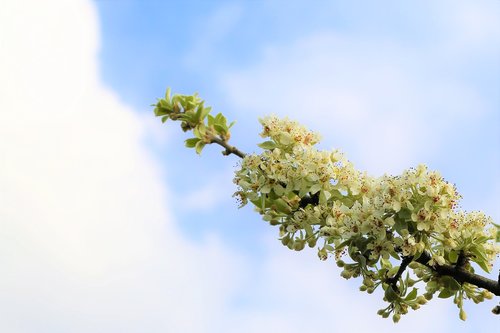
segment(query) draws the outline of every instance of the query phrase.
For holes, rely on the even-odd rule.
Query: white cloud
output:
[[[239,275],[237,256],[231,253],[216,239],[209,238],[198,244],[187,242],[176,228],[165,204],[170,196],[161,184],[162,172],[143,143],[150,125],[130,109],[122,104],[114,94],[99,83],[97,69],[98,28],[95,9],[88,1],[13,1],[3,3],[0,22],[0,70],[2,74],[0,108],[0,255],[1,331],[6,332],[206,332],[220,320]]]

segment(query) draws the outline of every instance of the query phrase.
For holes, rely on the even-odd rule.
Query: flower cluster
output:
[[[405,171],[399,176],[386,175],[376,178],[359,171],[338,151],[321,151],[313,146],[319,142],[319,136],[295,122],[275,117],[261,119],[263,130],[261,136],[269,140],[259,145],[264,151],[260,154],[246,155],[233,180],[239,187],[235,195],[243,206],[250,201],[266,222],[279,227],[281,242],[290,249],[301,250],[306,246],[318,248],[318,255],[323,261],[332,255],[343,270],[341,275],[346,278],[363,277],[362,290],[371,293],[380,285],[390,306],[378,312],[385,318],[391,314],[396,322],[409,308],[417,309],[439,291],[439,297],[455,297],[455,303],[460,307],[460,318],[465,318],[461,301],[468,297],[478,302],[492,295],[468,283],[459,283],[452,278],[439,276],[432,268],[438,265],[459,265],[461,269],[474,272],[471,263],[475,263],[485,271],[489,271],[499,250],[494,241],[496,232],[489,217],[479,212],[465,213],[456,209],[460,197],[454,185],[444,180],[440,174],[429,170],[424,164]],[[418,282],[426,283],[426,292],[418,297],[417,288],[409,289]],[[401,275],[407,267],[413,270],[417,279]],[[351,263],[344,262],[347,255]]]

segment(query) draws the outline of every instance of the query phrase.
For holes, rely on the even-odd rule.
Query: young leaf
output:
[[[216,123],[215,125],[214,123],[214,127],[217,132],[222,135],[225,135],[227,133],[227,129],[222,125]]]
[[[189,148],[194,148],[199,141],[202,141],[198,138],[192,138],[185,140],[185,146]]]
[[[322,186],[323,185],[319,183],[315,183],[314,186],[313,184],[309,190],[311,194],[314,194],[321,190]]]
[[[458,258],[458,253],[456,251],[452,250],[451,250],[448,255],[449,261],[453,264],[457,262]]]
[[[393,302],[399,298],[399,296],[390,284],[385,291],[385,297],[387,300],[387,301],[392,303]]]
[[[264,149],[271,150],[275,148],[276,148],[276,143],[273,141],[266,141],[259,144],[257,145],[261,148]]]
[[[455,292],[445,288],[445,289],[442,290],[438,296],[440,298],[448,298],[456,294],[455,293]]]
[[[405,298],[406,301],[411,301],[416,299],[417,293],[417,288],[413,288],[413,289],[410,293],[409,292]]]
[[[204,142],[200,140],[196,143],[195,148],[197,154],[201,154],[202,149],[204,148],[205,144]]]

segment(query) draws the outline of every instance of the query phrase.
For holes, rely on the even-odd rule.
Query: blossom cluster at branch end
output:
[[[378,287],[384,288],[384,298],[390,305],[378,312],[382,317],[391,315],[395,322],[411,308],[417,309],[437,294],[442,298],[452,297],[459,308],[460,319],[465,319],[462,300],[471,299],[476,303],[492,297],[491,293],[466,283],[459,283],[449,276],[440,276],[431,268],[436,265],[460,265],[460,269],[475,272],[473,263],[489,273],[500,248],[495,241],[497,229],[493,226],[491,218],[480,212],[463,212],[458,209],[460,195],[454,185],[448,182],[437,172],[430,171],[424,164],[404,171],[401,175],[374,177],[360,171],[339,151],[318,150],[315,146],[320,140],[319,135],[290,120],[271,116],[260,120],[263,128],[261,136],[269,140],[258,145],[264,150],[259,154],[246,155],[233,180],[239,186],[235,195],[242,205],[252,203],[265,221],[279,228],[281,242],[290,249],[301,250],[306,246],[317,247],[320,259],[334,258],[339,266],[343,268],[341,275],[346,278],[361,277],[364,281],[359,289],[371,293]],[[425,252],[431,258],[426,266],[413,260],[407,268],[415,273],[403,275],[400,262],[405,258],[417,259]],[[416,286],[425,284],[425,292],[419,292]]]

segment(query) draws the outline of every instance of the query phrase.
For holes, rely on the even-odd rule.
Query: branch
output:
[[[406,269],[408,265],[412,262],[413,258],[413,256],[406,256],[408,257],[403,257],[401,264],[396,274],[392,277],[387,279],[386,282],[393,287],[394,290],[398,290],[396,288],[396,284]]]
[[[500,296],[500,285],[499,281],[492,280],[487,278],[468,271],[459,266],[443,265],[438,265],[432,266],[427,263],[431,260],[431,256],[425,251],[419,258],[415,260],[417,262],[426,266],[430,268],[436,272],[441,275],[445,275],[453,277],[457,282],[462,283],[468,283],[487,290],[491,292],[497,296]]]
[[[236,155],[241,158],[245,158],[246,154],[235,147],[230,145],[225,141],[217,137],[213,136],[211,139],[210,143],[216,143],[225,148],[225,151],[223,151],[223,154],[227,156],[228,155],[232,154]]]

